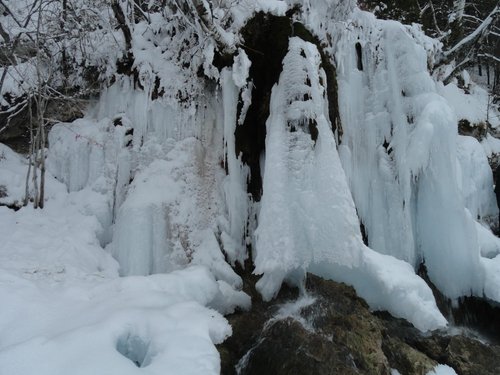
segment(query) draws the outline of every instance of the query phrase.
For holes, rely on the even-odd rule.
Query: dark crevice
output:
[[[360,229],[363,241],[366,246],[369,246],[368,237],[368,236],[365,225],[360,220]]]
[[[247,164],[250,169],[250,176],[247,189],[255,201],[259,201],[262,194],[262,182],[260,166],[260,156],[265,149],[266,127],[266,122],[270,114],[270,100],[272,87],[278,82],[282,69],[282,62],[288,50],[288,41],[292,33],[290,18],[273,16],[268,14],[259,13],[250,20],[242,30],[245,51],[252,63],[249,73],[249,79],[253,81],[252,100],[243,123],[236,127],[235,135],[236,141],[235,147],[236,155],[241,155],[243,163]]]
[[[358,41],[355,46],[357,58],[357,68],[359,71],[363,71],[362,52],[362,47],[360,43]]]

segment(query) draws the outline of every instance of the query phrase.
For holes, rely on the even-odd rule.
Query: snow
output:
[[[2,272],[1,295],[7,309],[2,309],[0,323],[3,334],[0,346],[0,361],[2,372],[20,374],[61,374],[69,372],[76,374],[103,373],[138,374],[145,370],[151,374],[164,373],[165,369],[175,369],[175,374],[218,374],[220,370],[218,353],[214,345],[223,341],[231,332],[229,325],[221,315],[215,311],[204,307],[217,292],[217,284],[206,270],[194,268],[167,275],[157,275],[146,278],[124,278],[105,280],[86,280],[68,282],[63,285],[45,285],[39,280],[34,282],[17,275]],[[140,362],[140,369],[132,361]],[[19,319],[24,323],[13,325]]]
[[[0,144],[0,167],[2,171],[0,175],[0,204],[11,204],[20,203],[23,201],[25,193],[25,184],[26,176],[22,174],[27,173],[27,162],[5,145]]]
[[[166,368],[175,369],[175,374],[218,374],[220,370],[218,353],[214,345],[223,341],[231,332],[229,325],[215,308],[224,313],[231,312],[238,306],[249,309],[249,297],[222,281],[218,281],[206,267],[193,266],[163,275],[118,277],[118,263],[101,248],[97,235],[102,228],[96,216],[85,214],[88,196],[82,194],[85,190],[67,193],[64,185],[48,174],[48,196],[44,210],[35,210],[29,206],[15,211],[0,206],[0,236],[5,239],[0,246],[0,295],[3,307],[0,312],[0,367],[2,373],[17,374],[63,374],[69,371],[74,374],[107,373],[135,374],[144,371],[132,362],[137,362],[151,374],[164,373]],[[3,145],[2,150],[13,160],[20,158]],[[0,172],[3,177],[10,167],[2,164]],[[17,185],[14,178],[7,186],[8,192]]]
[[[236,86],[241,89],[246,85],[249,74],[249,70],[251,65],[251,62],[246,54],[244,50],[240,49],[239,48],[238,53],[234,58],[233,69],[232,75],[233,81]]]
[[[388,255],[380,254],[365,246],[358,266],[352,267],[336,264],[315,264],[310,271],[322,277],[328,278],[339,282],[343,282],[353,286],[359,296],[366,300],[372,310],[383,310],[388,311],[394,316],[405,319],[410,322],[418,329],[424,332],[445,327],[448,323],[437,307],[432,292],[423,279],[416,275],[412,267],[407,263]]]
[[[490,228],[480,223],[476,222],[476,227],[478,235],[479,245],[480,243],[481,256],[485,258],[492,258],[500,253],[500,239],[491,232]]]
[[[484,268],[485,277],[484,296],[494,301],[500,301],[500,291],[498,287],[500,280],[500,255],[497,255],[491,259],[484,257],[480,259]],[[498,247],[494,251],[498,254]],[[491,257],[494,254],[485,254]]]
[[[494,21],[497,14],[500,13],[500,7],[498,4],[490,13],[473,32],[468,35],[462,39],[450,49],[444,52],[444,56],[453,56],[454,53],[465,46],[471,41],[480,37],[489,26]]]
[[[452,82],[445,86],[441,83],[437,83],[437,87],[438,93],[444,97],[455,112],[459,120],[463,119],[467,120],[474,126],[485,124],[487,120],[493,128],[497,128],[500,124],[500,113],[496,110],[494,105],[487,105],[491,99],[485,89],[479,85],[471,82],[467,86],[467,93],[462,89],[457,86],[456,82]]]
[[[431,371],[426,374],[428,375],[457,375],[453,368],[449,367],[450,366],[439,364],[441,365],[438,365]]]
[[[485,138],[481,141],[481,145],[482,145],[485,152],[488,157],[494,156],[496,154],[500,154],[500,139],[494,137],[489,134],[487,134]]]

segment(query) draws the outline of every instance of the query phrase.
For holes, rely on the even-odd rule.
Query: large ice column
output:
[[[263,275],[257,284],[258,289],[265,299],[271,299],[279,289],[284,280],[298,284],[306,272],[311,272],[326,278],[349,283],[355,287],[359,295],[366,299],[372,308],[389,310],[393,315],[407,319],[423,331],[444,326],[446,321],[437,308],[431,291],[422,279],[416,276],[409,264],[391,256],[379,254],[363,245],[357,214],[345,174],[341,165],[329,119],[325,91],[326,77],[320,66],[320,57],[316,46],[296,38],[291,38],[288,53],[284,60],[284,68],[278,84],[272,91],[270,116],[267,122],[266,152],[263,193],[258,227],[255,233],[256,241],[255,272]]]
[[[325,87],[326,77],[320,66],[321,59],[317,47],[298,38],[290,38],[289,51],[284,60],[284,67],[278,85],[271,91],[270,116],[267,122],[266,150],[262,201],[256,235],[255,273],[264,275],[256,286],[265,299],[271,299],[285,278],[296,283],[314,263],[337,263],[351,267],[358,264],[361,250],[363,246],[355,209],[338,155],[332,130],[328,119]]]
[[[457,141],[457,149],[459,165],[459,185],[465,200],[466,207],[475,219],[480,220],[496,220],[498,217],[498,208],[496,202],[496,198],[493,189],[494,182],[491,168],[489,164],[487,156],[482,146],[475,138],[467,136],[458,136]]]
[[[412,264],[416,263],[415,243],[411,217],[411,178],[409,168],[405,166],[406,159],[397,155],[405,152],[406,146],[404,142],[408,137],[409,128],[402,104],[398,97],[402,95],[393,76],[389,72],[389,66],[394,62],[374,47],[383,40],[383,31],[374,26],[376,20],[363,13],[357,17],[358,28],[345,33],[337,46],[339,97],[339,106],[343,131],[342,143],[339,150],[359,215],[367,233],[370,247],[381,253],[392,255]],[[357,68],[361,60],[363,71]],[[395,147],[395,141],[399,142],[400,148]]]
[[[397,22],[380,21],[365,12],[356,12],[351,30],[345,32],[337,47],[340,108],[344,133],[341,155],[360,217],[366,229],[370,247],[382,253],[391,255],[415,265],[424,260],[434,284],[450,298],[471,293],[481,293],[483,284],[478,241],[474,222],[466,210],[457,172],[456,118],[445,100],[436,93],[435,85],[428,73],[426,51],[414,39],[405,27]],[[358,64],[358,59],[362,60],[362,69]]]
[[[249,168],[242,163],[240,155],[236,155],[235,136],[236,127],[238,123],[237,112],[240,89],[236,84],[234,78],[243,82],[247,80],[248,68],[245,74],[237,74],[239,68],[235,65],[232,69],[224,69],[221,74],[221,79],[223,103],[223,117],[224,141],[225,149],[224,156],[228,174],[223,182],[223,186],[227,210],[228,223],[222,234],[222,239],[225,251],[230,262],[234,264],[237,260],[241,263],[247,258],[246,249],[247,226],[250,212],[249,199],[246,188],[249,172]]]

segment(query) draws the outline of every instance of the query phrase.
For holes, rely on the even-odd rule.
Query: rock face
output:
[[[443,337],[438,335],[434,335],[429,338],[416,340],[416,345],[430,357],[445,363],[454,368],[457,374],[466,375],[474,375],[478,374],[485,375],[491,375],[500,374],[500,347],[493,345],[486,345],[477,340],[462,335],[458,335],[449,337]]]
[[[306,286],[306,297],[298,297],[297,291],[285,288],[274,302],[268,304],[261,302],[254,293],[254,306],[250,312],[234,314],[228,317],[233,329],[233,336],[219,347],[222,360],[222,374],[260,375],[265,374],[319,374],[390,374],[392,368],[404,375],[424,375],[439,363],[453,367],[458,374],[500,374],[500,347],[483,343],[472,337],[468,337],[463,334],[451,336],[444,332],[439,332],[432,335],[423,335],[404,320],[396,319],[385,313],[371,313],[365,301],[359,298],[352,287],[308,275]]]

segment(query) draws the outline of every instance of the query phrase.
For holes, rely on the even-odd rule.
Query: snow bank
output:
[[[3,272],[0,281],[0,295],[5,304],[0,315],[0,329],[3,333],[0,345],[0,365],[2,372],[16,374],[77,374],[102,373],[139,374],[146,371],[151,374],[164,374],[166,369],[175,369],[175,374],[220,374],[219,355],[214,345],[223,341],[231,332],[228,322],[218,313],[204,306],[218,294],[218,286],[212,276],[203,268],[192,268],[167,275],[157,275],[146,278],[126,278],[73,282],[62,288],[58,285],[49,288],[37,279],[37,283]]]
[[[488,120],[493,127],[497,129],[500,124],[500,114],[494,105],[488,105],[488,103],[491,99],[487,91],[480,86],[472,82],[468,84],[467,93],[462,89],[458,88],[456,82],[453,82],[445,86],[441,83],[436,84],[438,93],[444,97],[455,112],[459,120],[464,119],[469,121],[473,125],[484,123]]]
[[[490,228],[480,223],[476,222],[476,226],[481,253],[481,256],[487,258],[492,258],[500,253],[500,239],[491,232]]]
[[[494,301],[500,301],[500,288],[498,287],[500,284],[500,255],[496,255],[493,259],[485,258],[481,258],[481,261],[484,268],[485,275],[485,279],[484,296]],[[498,247],[496,250],[498,254]]]
[[[101,248],[97,236],[101,226],[95,217],[82,214],[85,203],[73,197],[81,192],[65,194],[62,183],[54,182],[60,188],[56,197],[48,199],[43,210],[35,210],[29,206],[15,211],[0,206],[0,235],[4,240],[0,246],[0,298],[2,302],[0,313],[0,372],[8,374],[75,374],[104,373],[139,374],[145,370],[151,374],[163,374],[166,369],[175,369],[175,374],[216,374],[220,372],[219,355],[214,345],[223,341],[232,331],[227,322],[214,308],[221,312],[231,312],[238,306],[249,308],[248,296],[219,281],[205,267],[195,266],[166,275],[118,278],[118,263]]]

